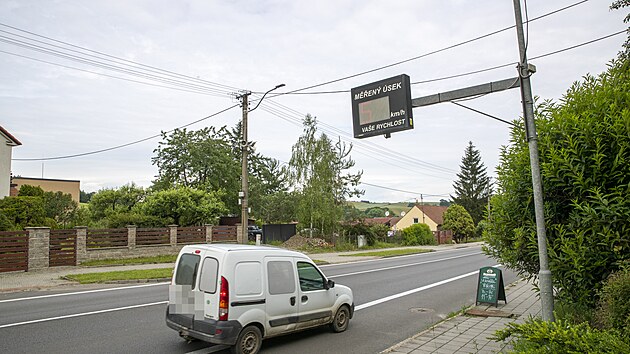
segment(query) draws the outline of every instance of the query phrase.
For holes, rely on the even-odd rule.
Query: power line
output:
[[[158,134],[145,138],[128,143],[112,147],[94,151],[84,153],[69,155],[55,157],[39,158],[13,158],[12,161],[44,161],[65,159],[86,156],[101,153],[118,149],[143,142],[149,140],[162,136],[162,134],[169,133],[177,129],[181,129],[208,119],[218,115],[227,111],[240,105],[236,104],[214,113],[210,115],[192,122],[159,134]]]
[[[360,184],[388,190],[406,193],[431,197],[450,197],[450,194],[430,194],[411,191],[404,190],[388,187],[378,185],[365,182],[360,182]]]
[[[410,58],[399,61],[361,72],[336,79],[294,90],[284,93],[279,93],[273,96],[274,97],[304,91],[310,89],[327,85],[371,73],[389,68],[413,61],[439,53],[467,44],[501,33],[516,27],[516,25],[510,26],[482,35],[448,46]],[[568,9],[587,2],[589,0],[583,0],[531,19],[527,22],[532,22]]]
[[[48,64],[87,73],[120,80],[151,86],[156,87],[165,88],[184,92],[193,93],[212,96],[219,97],[225,97],[225,94],[212,93],[199,90],[185,89],[163,85],[157,84],[126,78],[102,73],[70,66],[65,65],[31,57],[11,52],[0,50],[0,53],[2,53],[30,60]]]
[[[0,25],[20,32],[25,33],[57,43],[59,43],[70,47],[97,54],[105,57],[114,59],[119,62],[130,63],[123,65],[128,65],[140,67],[150,69],[149,71],[158,72],[178,77],[196,81],[223,88],[229,90],[238,90],[238,88],[201,79],[182,74],[148,65],[140,63],[101,52],[59,40],[22,29],[0,22]],[[11,32],[1,31],[4,32],[9,33]],[[27,37],[20,36],[20,37],[27,38]]]

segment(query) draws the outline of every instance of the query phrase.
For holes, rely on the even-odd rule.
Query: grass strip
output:
[[[117,271],[93,273],[75,274],[67,275],[61,278],[76,281],[82,284],[101,283],[112,281],[129,280],[150,279],[171,278],[173,273],[173,268],[160,268],[156,269],[138,270]]]
[[[431,252],[431,250],[423,249],[397,249],[393,250],[387,250],[381,251],[365,252],[349,254],[344,254],[340,256],[367,256],[390,257],[415,254]]]
[[[173,263],[176,261],[177,255],[157,255],[159,256],[142,257],[122,259],[109,259],[86,261],[81,263],[82,266],[100,266],[123,265],[150,264],[165,263]]]

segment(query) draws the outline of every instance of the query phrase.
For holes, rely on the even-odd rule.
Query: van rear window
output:
[[[183,254],[180,258],[177,268],[177,272],[175,278],[175,284],[180,285],[189,285],[193,289],[195,288],[196,278],[198,270],[200,259],[200,255],[188,254]]]
[[[204,261],[202,267],[199,290],[210,293],[215,293],[217,288],[218,268],[218,261],[213,258],[207,257]]]

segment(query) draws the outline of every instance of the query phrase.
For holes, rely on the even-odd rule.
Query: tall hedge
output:
[[[612,62],[607,71],[596,77],[588,75],[580,82],[574,83],[559,103],[545,102],[538,106],[536,114],[543,185],[545,220],[547,228],[549,258],[554,284],[560,298],[593,306],[598,298],[595,294],[609,274],[617,270],[622,262],[630,257],[630,64],[628,60]],[[503,148],[498,169],[498,194],[492,198],[488,227],[485,234],[488,252],[506,265],[529,277],[535,277],[538,271],[538,252],[528,148],[523,129],[513,128],[510,145]]]

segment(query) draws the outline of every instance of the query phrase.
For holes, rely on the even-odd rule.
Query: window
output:
[[[324,283],[325,279],[321,274],[312,264],[304,262],[298,262],[298,271],[300,282],[300,287],[302,291],[307,291],[320,290],[325,289]]]
[[[419,223],[419,219],[418,218],[414,218],[413,220],[414,224],[418,224]]]
[[[204,260],[200,276],[200,290],[209,293],[216,293],[217,283],[218,261],[209,257]]]
[[[193,289],[195,288],[196,278],[198,267],[200,260],[200,256],[191,254],[183,254],[180,258],[177,268],[177,273],[175,279],[175,284],[180,285],[189,285]]]
[[[269,261],[267,264],[269,293],[272,295],[285,294],[290,294],[295,292],[295,276],[292,262],[288,261]]]

